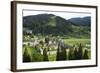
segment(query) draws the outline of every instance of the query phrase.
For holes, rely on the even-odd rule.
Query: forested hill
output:
[[[59,16],[58,16],[51,14],[37,14],[39,15],[24,16],[23,19],[23,26],[25,29],[32,30],[32,33],[36,35],[38,34],[45,35],[51,35],[51,34],[55,36],[59,36],[57,35],[62,36],[72,37],[79,38],[89,38],[90,36],[90,32],[91,28],[90,30],[91,22],[90,24],[91,20],[91,17],[77,18],[72,18],[68,20],[65,19]],[[28,30],[24,30],[24,34],[26,31]]]
[[[91,17],[87,16],[88,17],[79,18],[81,17],[75,18],[68,19],[70,20],[70,21],[78,25],[87,26],[89,26],[90,28],[91,24]]]

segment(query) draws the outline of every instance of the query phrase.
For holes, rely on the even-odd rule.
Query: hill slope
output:
[[[76,24],[84,26],[91,26],[91,17],[87,16],[88,17],[78,18],[73,18],[69,19],[70,21]]]
[[[90,22],[90,17],[78,18],[74,18],[67,20],[59,16],[58,16],[51,14],[40,14],[36,15],[28,16],[23,17],[23,27],[29,30],[32,30],[33,34],[38,35],[38,34],[45,35],[50,35],[52,34],[54,36],[63,36],[70,37],[81,38],[85,37],[83,38],[89,38],[90,36],[90,25],[91,27]],[[27,30],[24,30],[25,33]]]

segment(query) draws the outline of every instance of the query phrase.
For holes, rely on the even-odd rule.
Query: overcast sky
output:
[[[27,10],[24,10],[23,12],[23,16],[35,15],[40,14],[53,14],[57,16],[60,16],[66,19],[68,19],[78,17],[82,17],[91,16],[91,13],[78,12],[69,12],[71,11],[65,12],[60,12],[48,11],[39,11],[29,10],[31,11]]]

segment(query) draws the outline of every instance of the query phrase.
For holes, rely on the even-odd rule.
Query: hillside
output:
[[[77,38],[90,38],[90,25],[91,27],[90,19],[91,17],[78,18],[74,18],[67,20],[59,16],[58,16],[51,14],[37,14],[39,15],[25,16],[23,18],[23,26],[25,29],[32,30],[32,33],[35,35],[41,34],[42,35],[46,35],[61,36],[66,36],[67,38],[71,38],[69,37],[74,38],[72,37]],[[23,31],[25,35],[25,32],[28,30],[25,30]]]
[[[81,17],[77,18],[73,18],[69,19],[70,21],[78,25],[87,26],[91,26],[91,17],[87,16],[88,17],[79,18]]]

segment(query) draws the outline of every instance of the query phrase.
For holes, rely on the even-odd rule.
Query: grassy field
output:
[[[65,44],[73,45],[77,45],[81,43],[84,45],[85,44],[90,44],[90,39],[77,39],[71,38],[73,39],[64,39]]]

